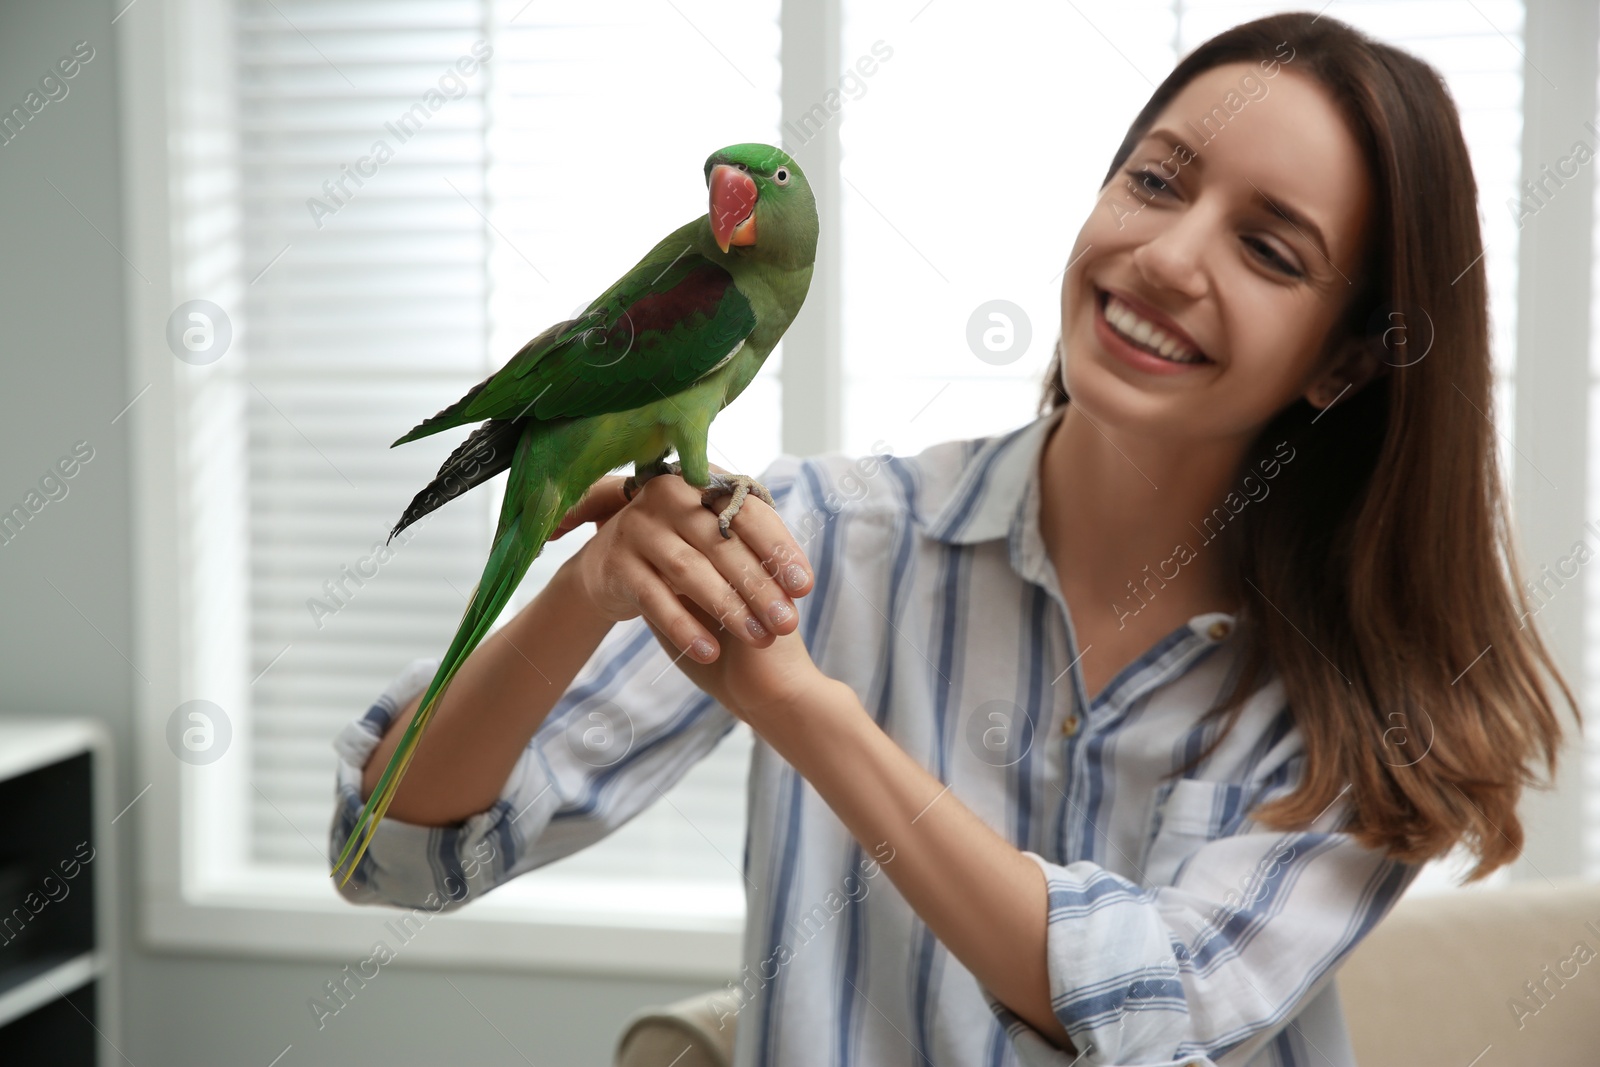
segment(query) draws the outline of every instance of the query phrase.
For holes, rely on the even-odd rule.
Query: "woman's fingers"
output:
[[[678,477],[651,478],[635,497],[641,510],[672,526],[676,533],[718,564],[729,582],[773,626],[784,626],[775,620],[770,610],[780,603],[792,610],[792,598],[809,592],[813,577],[808,559],[775,510],[753,494],[746,497],[731,525],[735,538],[722,538],[715,514],[701,504],[702,492]]]
[[[690,655],[686,650],[678,648],[674,638],[666,634],[650,620],[649,616],[642,616],[647,626],[668,654],[676,659],[682,655]]]
[[[752,614],[768,629],[775,633],[790,633],[798,623],[793,595],[772,575],[784,573],[782,561],[775,568],[768,565],[745,539],[753,534],[747,529],[737,537],[724,539],[718,530],[715,518],[707,514],[705,520],[695,522],[689,536],[699,540],[690,542],[704,554],[721,578],[740,598]],[[801,589],[810,579],[802,567]]]
[[[724,629],[756,648],[768,647],[778,634],[792,633],[799,621],[794,599],[808,592],[813,581],[808,561],[776,512],[757,497],[749,496],[732,524],[737,537],[722,538],[715,515],[701,504],[701,492],[678,477],[658,476],[647,480],[624,510],[619,476],[602,480],[562,521],[564,531],[594,517],[622,513],[595,538],[594,549],[598,554],[586,571],[610,613],[621,619],[641,614],[679,648],[704,663],[715,660]],[[685,602],[706,613],[699,621],[684,610]],[[692,650],[695,639],[706,640],[707,656]]]
[[[561,520],[547,539],[553,541],[581,525],[588,522],[603,523],[628,503],[622,492],[624,477],[619,475],[608,475],[595,482],[576,505]]]
[[[679,533],[703,548],[745,598],[764,612],[780,602],[792,609],[791,598],[809,592],[812,577],[809,561],[779,515],[761,499],[752,494],[746,496],[731,525],[738,538],[722,538],[714,515],[704,507],[686,513]],[[757,567],[748,570],[743,564],[752,560]]]
[[[715,659],[720,649],[715,639],[702,624],[695,619],[679,599],[660,578],[642,580],[636,587],[636,595],[644,620],[659,636],[663,634],[680,651],[703,663],[709,663]]]
[[[772,628],[764,603],[757,609],[706,555],[702,549],[676,536],[666,535],[651,547],[649,561],[673,591],[686,597],[705,612],[709,618],[747,643],[757,647],[764,647],[772,642]],[[761,574],[748,548],[739,545],[746,558],[743,570]],[[787,622],[794,611],[783,598],[788,613],[779,612],[777,616]],[[722,545],[712,547],[725,551]]]

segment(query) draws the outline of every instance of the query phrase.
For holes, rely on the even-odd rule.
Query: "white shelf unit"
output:
[[[12,829],[0,837],[0,1059],[72,1067],[113,1063],[118,1032],[113,887],[111,749],[105,729],[91,720],[43,720],[0,717],[0,806],[9,814]]]

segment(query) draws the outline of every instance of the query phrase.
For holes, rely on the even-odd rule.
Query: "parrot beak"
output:
[[[718,164],[712,170],[709,180],[710,201],[709,218],[714,237],[720,249],[725,253],[733,246],[753,245],[756,241],[754,210],[757,199],[757,186],[749,176],[735,167],[727,164]]]

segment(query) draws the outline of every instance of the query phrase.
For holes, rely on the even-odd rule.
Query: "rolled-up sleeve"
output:
[[[1073,1042],[1079,1058],[1068,1056],[984,989],[984,997],[1009,1034],[1021,1060],[1032,1067],[1087,1067],[1238,1064],[1248,1061],[1332,980],[1336,967],[1396,901],[1419,869],[1367,848],[1346,832],[1272,832],[1247,823],[1240,832],[1210,840],[1194,833],[1195,847],[1169,857],[1173,874],[1167,884],[1143,885],[1086,860],[1062,866],[1026,851],[1043,870],[1048,888],[1047,962],[1053,1011]]]
[[[656,802],[735,727],[739,721],[677,668],[641,617],[613,627],[535,732],[490,808],[450,827],[419,826],[388,816],[380,823],[367,850],[341,894],[351,902],[451,909],[525,872],[568,856],[602,839]],[[333,744],[338,756],[334,812],[329,839],[329,860],[334,863],[360,816],[362,771],[399,710],[426,689],[441,661],[420,657],[402,669],[365,713],[345,726]],[[784,514],[799,460],[782,455],[761,476]]]

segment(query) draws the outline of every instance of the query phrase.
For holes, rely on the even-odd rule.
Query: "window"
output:
[[[1063,260],[1131,116],[1179,55],[1216,31],[1277,6],[1162,0],[907,5],[813,4],[641,0],[562,10],[518,0],[177,1],[169,21],[123,19],[132,246],[167,270],[132,291],[137,372],[155,388],[135,411],[141,638],[153,678],[142,711],[154,784],[147,808],[151,935],[160,943],[339,953],[371,939],[326,883],[324,850],[334,761],[328,742],[412,656],[440,654],[483,563],[503,478],[452,503],[380,550],[390,525],[462,435],[452,432],[389,451],[388,443],[502,364],[529,337],[586,302],[665,234],[705,207],[700,167],[711,148],[748,139],[783,143],[807,168],[832,219],[806,313],[752,386],[712,429],[713,461],[753,475],[782,450],[916,451],[938,441],[1003,430],[1031,418],[1057,329]],[[417,956],[714,975],[733,969],[742,922],[743,783],[751,739],[741,726],[671,796],[600,845],[524,878],[457,916]],[[1348,2],[1328,12],[1420,55],[1443,70],[1461,107],[1482,197],[1505,454],[1511,460],[1514,351],[1531,334],[1518,321],[1519,268],[1534,270],[1503,201],[1516,197],[1523,167],[1523,11],[1521,3]],[[234,749],[216,765],[177,764],[159,740],[174,707],[207,698],[227,716]],[[193,299],[216,304],[233,336],[223,359],[176,358],[162,339],[170,317]],[[985,359],[967,338],[992,301],[1004,301],[1012,346]],[[520,608],[584,534],[547,548],[510,610]],[[645,911],[627,912],[642,857],[656,888]]]
[[[491,540],[504,478],[444,508],[382,550],[381,538],[464,433],[446,433],[389,454],[387,443],[482,379],[543,328],[582,307],[665,234],[705,208],[701,165],[712,147],[776,135],[777,11],[702,4],[696,15],[741,62],[725,61],[671,5],[632,3],[579,12],[524,5],[425,5],[398,23],[391,4],[257,3],[238,6],[240,170],[245,264],[264,264],[244,292],[240,351],[230,366],[247,378],[248,492],[252,860],[321,873],[328,816],[333,734],[378,693],[410,656],[439,655],[454,632]],[[603,843],[518,882],[639,876],[709,881],[737,913],[740,883],[725,861],[743,848],[742,781],[751,739],[743,727],[671,795]],[[775,423],[759,416],[776,404],[778,354],[744,400],[712,429],[712,459],[730,469],[760,471],[779,451]],[[510,611],[520,608],[588,533],[555,543],[536,564]],[[718,106],[684,110],[684,100],[719,100]],[[654,80],[676,84],[672,94],[646,91]]]

